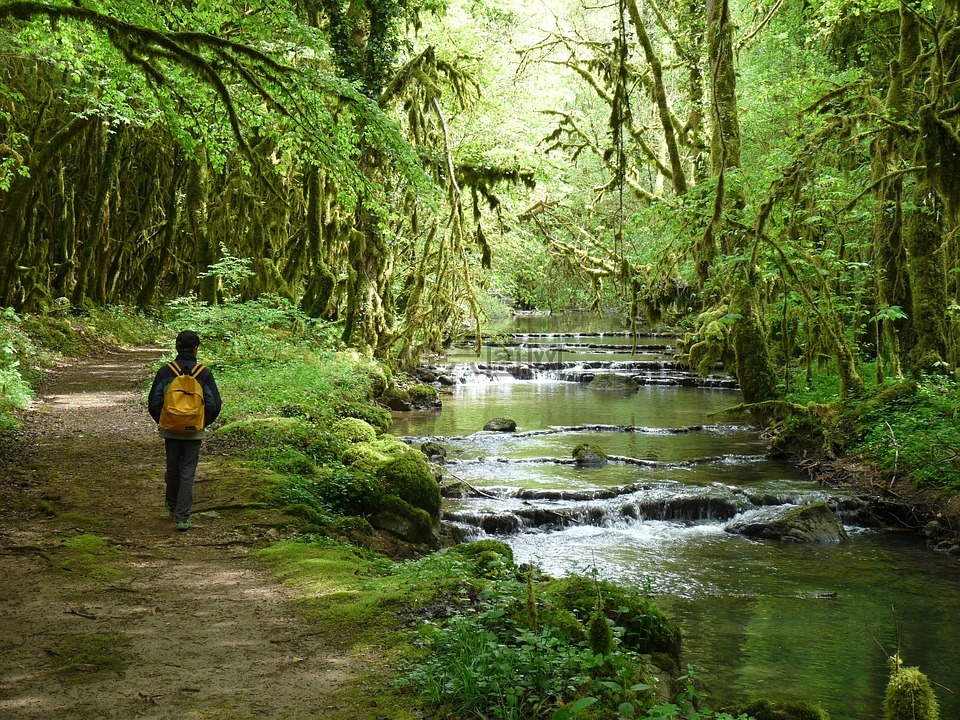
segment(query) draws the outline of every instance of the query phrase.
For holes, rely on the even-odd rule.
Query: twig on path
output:
[[[87,619],[94,620],[98,619],[98,615],[85,611],[79,608],[70,608],[65,612],[68,614],[73,614]]]

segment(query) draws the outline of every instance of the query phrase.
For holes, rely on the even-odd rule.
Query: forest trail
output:
[[[193,530],[178,533],[163,504],[163,445],[141,401],[142,389],[163,349],[108,352],[94,359],[61,366],[51,373],[27,417],[17,445],[0,449],[0,717],[14,719],[148,718],[180,720],[270,718],[289,720],[344,717],[376,717],[337,705],[336,690],[356,680],[358,659],[325,643],[321,630],[296,615],[291,591],[281,586],[249,554],[278,533],[271,525],[258,525],[236,512],[203,512],[231,499],[214,497],[206,478],[217,471],[217,457],[206,443],[200,457]]]

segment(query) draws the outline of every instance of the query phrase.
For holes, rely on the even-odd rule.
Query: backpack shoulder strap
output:
[[[179,365],[176,361],[172,361],[167,363],[167,367],[171,369],[177,376],[184,375],[183,371]]]
[[[201,372],[202,373],[205,368],[201,363],[197,363],[194,367],[188,374],[196,380]]]

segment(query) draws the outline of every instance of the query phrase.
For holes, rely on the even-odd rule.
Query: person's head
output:
[[[187,352],[196,353],[200,343],[200,338],[196,332],[188,330],[184,330],[177,335],[176,342],[176,348],[177,352]]]

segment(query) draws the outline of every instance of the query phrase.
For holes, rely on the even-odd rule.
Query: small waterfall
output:
[[[674,483],[648,487],[635,486],[613,489],[585,490],[529,490],[511,491],[505,488],[488,489],[499,502],[464,500],[450,503],[444,513],[444,520],[460,527],[474,529],[473,535],[510,535],[524,532],[560,530],[575,525],[588,525],[600,527],[624,527],[655,521],[684,525],[709,524],[722,526],[738,517],[767,508],[789,506],[799,507],[821,501],[850,519],[863,511],[863,503],[852,497],[834,496],[819,492],[784,492],[780,497],[722,485],[699,487]]]

